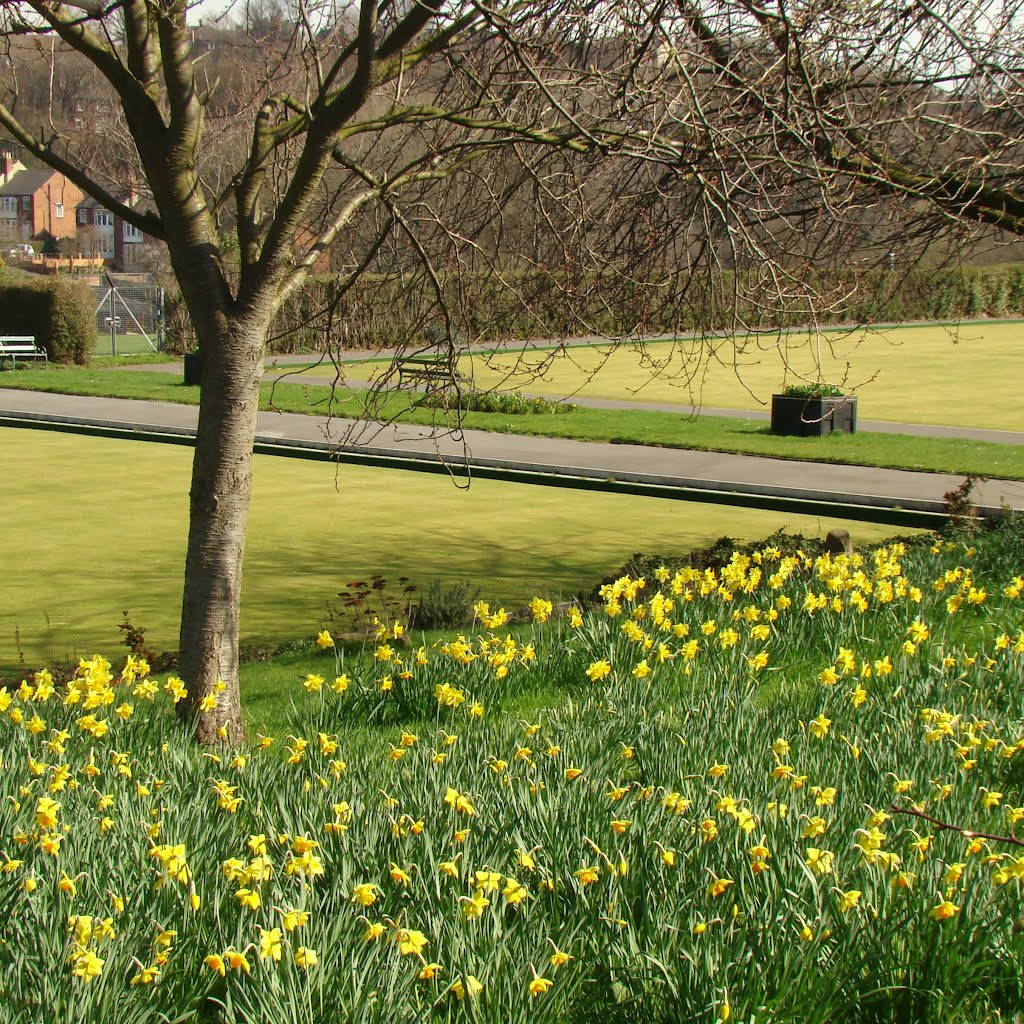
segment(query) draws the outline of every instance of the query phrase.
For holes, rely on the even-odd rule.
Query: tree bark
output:
[[[202,367],[200,408],[190,495],[190,526],[185,569],[178,664],[189,694],[179,705],[180,714],[191,721],[197,741],[205,745],[223,742],[234,745],[244,741],[238,674],[239,614],[247,520],[251,493],[252,459],[263,357],[270,315],[250,314],[220,317],[213,336],[199,336]]]

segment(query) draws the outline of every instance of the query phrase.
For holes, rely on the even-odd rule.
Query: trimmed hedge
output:
[[[52,362],[87,364],[94,349],[96,336],[95,301],[91,291],[80,283],[58,278],[24,279],[0,279],[0,334],[33,336]]]
[[[730,330],[736,318],[751,329],[767,329],[818,324],[870,324],[1024,316],[1024,263],[976,267],[916,268],[905,272],[874,268],[825,274],[809,269],[801,281],[804,298],[782,302],[772,298],[757,272],[720,272],[695,278],[682,272],[654,283],[631,282],[613,274],[567,275],[539,270],[502,275],[471,273],[441,277],[456,338],[467,337],[498,341],[604,332],[608,335],[678,333]],[[322,350],[326,348],[379,348],[410,344],[431,344],[446,335],[432,293],[419,278],[368,274],[342,294],[335,279],[319,275],[286,302],[273,328],[270,349],[274,353]]]
[[[798,301],[775,301],[757,272],[726,272],[690,277],[684,271],[653,283],[630,281],[614,274],[566,274],[539,270],[502,274],[465,273],[441,276],[455,336],[496,341],[563,337],[600,332],[608,335],[696,333],[729,330],[736,320],[753,329],[838,324],[871,324],[1024,316],[1024,263],[971,267],[917,268],[905,272],[874,268],[824,274],[810,268],[800,282],[806,295]],[[275,354],[344,348],[386,348],[409,344],[430,345],[443,339],[449,327],[442,324],[433,293],[419,277],[367,274],[344,292],[334,277],[316,276],[286,301],[271,332],[269,351]],[[168,295],[168,338],[175,351],[189,351],[193,345],[191,328],[179,299]]]

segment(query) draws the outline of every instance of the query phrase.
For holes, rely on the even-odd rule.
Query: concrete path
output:
[[[323,452],[338,451],[344,456],[423,464],[477,467],[518,479],[517,474],[555,475],[601,487],[600,482],[625,483],[676,492],[673,496],[709,500],[747,497],[743,503],[768,505],[779,499],[796,502],[832,502],[864,510],[864,518],[875,518],[869,510],[901,509],[929,513],[942,512],[944,494],[963,482],[959,476],[771,459],[742,455],[629,445],[606,444],[471,431],[434,436],[428,428],[410,425],[385,425],[294,414],[260,412],[257,442],[273,448]],[[0,426],[36,420],[133,432],[186,435],[195,430],[198,412],[196,406],[0,389]],[[974,500],[993,514],[1006,507],[1024,510],[1024,481],[986,481],[974,491]]]

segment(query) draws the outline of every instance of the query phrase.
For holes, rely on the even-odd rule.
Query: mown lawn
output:
[[[655,402],[677,402],[735,409],[765,408],[772,392],[791,382],[825,379],[859,395],[859,415],[865,419],[1019,430],[1022,422],[1019,399],[1012,382],[1005,379],[1006,369],[1020,361],[1023,325],[1019,323],[971,324],[957,328],[926,326],[806,335],[792,334],[743,339],[737,346],[729,338],[710,348],[691,342],[650,344],[640,353],[627,347],[602,358],[601,352],[573,349],[538,367],[543,376],[529,389],[544,394],[574,394]],[[508,360],[492,357],[481,367],[473,366],[478,385],[485,388],[502,379],[513,385],[517,379]]]
[[[522,390],[546,395],[587,397],[744,410],[767,409],[771,394],[789,383],[824,380],[858,393],[860,418],[895,422],[967,426],[1020,431],[1023,417],[1012,368],[1019,362],[1024,341],[1024,322],[971,322],[958,326],[926,325],[846,331],[830,329],[817,335],[798,332],[712,340],[706,343],[690,339],[620,346],[572,347],[465,356],[459,366],[481,389]],[[344,363],[345,372],[353,379],[368,379],[385,367],[386,362]]]
[[[637,550],[691,550],[727,534],[750,541],[782,528],[820,536],[838,523],[776,513],[477,480],[466,491],[437,476],[257,456],[245,568],[242,627],[245,643],[275,644],[310,634],[347,583],[380,572],[393,584],[403,574],[422,589],[432,578],[449,583],[469,579],[484,597],[511,606],[525,603],[536,593],[569,596],[592,585]],[[157,650],[176,649],[186,534],[190,450],[183,448],[38,431],[0,429],[5,521],[30,525],[4,562],[4,600],[0,609],[0,674],[19,671],[19,650],[29,665],[116,646],[124,608]],[[892,528],[845,523],[859,543],[886,536]]]

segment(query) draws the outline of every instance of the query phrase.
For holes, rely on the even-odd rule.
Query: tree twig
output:
[[[1024,841],[1013,836],[1000,835],[978,831],[954,824],[942,821],[921,811],[911,808],[900,807],[894,804],[890,804],[890,810],[896,813],[916,817],[928,822],[938,829],[960,832],[965,838],[979,838],[1024,847]]]

